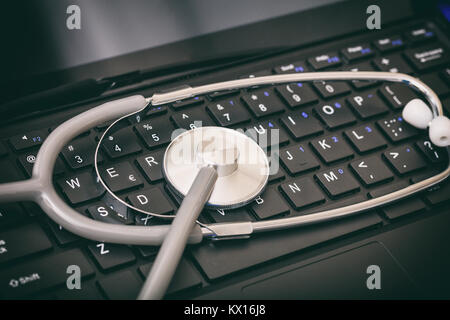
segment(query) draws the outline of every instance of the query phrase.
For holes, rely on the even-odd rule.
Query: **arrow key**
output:
[[[350,166],[360,179],[366,186],[371,186],[380,183],[388,181],[393,178],[393,174],[385,164],[377,157],[373,156],[368,158],[355,161],[349,164]]]

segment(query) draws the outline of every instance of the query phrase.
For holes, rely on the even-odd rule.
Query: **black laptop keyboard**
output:
[[[103,145],[100,157],[102,170],[114,171],[115,175],[102,175],[110,188],[136,207],[163,214],[176,213],[177,200],[166,187],[161,170],[163,152],[175,128],[192,129],[200,120],[204,126],[215,125],[247,130],[252,129],[254,139],[268,142],[264,146],[270,154],[276,149],[267,135],[274,129],[279,129],[280,170],[271,176],[266,191],[256,201],[244,208],[233,210],[205,210],[199,219],[204,223],[260,220],[303,215],[359,202],[395,191],[439,172],[447,165],[446,151],[430,145],[426,134],[411,127],[400,117],[404,104],[417,95],[408,88],[399,84],[362,81],[342,82],[310,82],[214,93],[151,109],[141,121],[118,133]],[[157,247],[115,245],[88,241],[66,231],[48,219],[36,205],[29,203],[0,204],[0,296],[4,298],[114,299],[135,298],[158,251]],[[328,223],[290,230],[255,235],[251,239],[210,242],[192,246],[187,250],[168,291],[167,298],[189,298],[201,295],[204,289],[211,290],[236,276],[245,278],[274,260],[366,231],[385,228],[408,219],[432,214],[432,208],[448,204],[450,197],[450,183],[444,182],[419,195],[366,213]],[[394,31],[383,36],[354,41],[310,54],[312,47],[290,54],[296,57],[285,63],[275,63],[277,56],[259,64],[252,74],[258,76],[282,73],[333,70],[378,70],[408,73],[419,77],[432,87],[441,98],[448,115],[450,86],[449,49],[437,35],[435,30],[425,24]],[[165,223],[160,219],[127,211],[108,196],[96,180],[93,168],[94,150],[99,137],[106,128],[106,123],[88,131],[63,149],[55,167],[55,185],[63,197],[82,214],[97,220],[115,224],[150,225]],[[32,128],[12,137],[4,137],[0,143],[0,181],[18,180],[30,176],[37,150],[53,128]],[[80,265],[83,277],[82,290],[66,290],[68,264]],[[252,76],[244,71],[236,77]]]

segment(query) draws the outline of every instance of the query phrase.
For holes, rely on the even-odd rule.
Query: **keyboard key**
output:
[[[283,230],[279,232],[270,232],[259,235],[253,235],[252,238],[244,243],[237,241],[226,241],[209,242],[198,246],[192,247],[191,251],[198,264],[208,279],[213,281],[235,273],[239,271],[247,270],[251,268],[281,257],[315,246],[346,235],[378,225],[381,221],[377,215],[370,212],[343,219],[339,219],[331,223],[317,224],[315,225]]]
[[[336,52],[332,52],[324,54],[323,54],[312,57],[308,59],[308,63],[312,65],[315,70],[317,71],[330,67],[334,67],[339,66],[342,62],[340,58]]]
[[[11,224],[15,224],[21,222],[28,218],[26,214],[22,208],[18,203],[3,203],[1,204],[0,205],[0,227],[3,227]]]
[[[71,265],[75,265],[79,267],[81,271],[81,275],[82,279],[93,275],[94,271],[87,260],[79,249],[73,249],[62,253],[56,254],[42,258],[32,260],[16,265],[12,268],[4,270],[0,273],[0,296],[7,298],[25,297],[43,290],[59,285],[65,284],[68,278],[67,267]]]
[[[184,258],[182,258],[167,290],[166,294],[170,295],[178,292],[192,288],[201,286],[202,281],[198,273],[190,263]],[[139,267],[139,271],[145,279],[148,275],[152,267],[153,263],[148,263],[150,264],[143,265]]]
[[[313,154],[309,148],[303,145],[296,145],[285,148],[281,150],[279,155],[283,165],[288,171],[290,175],[293,175],[318,168],[320,166],[318,162]]]
[[[328,169],[316,174],[315,177],[320,183],[327,192],[330,197],[337,197],[351,192],[358,191],[360,187],[358,183],[347,168],[341,167],[332,169]]]
[[[109,299],[116,300],[135,300],[139,293],[142,286],[142,280],[138,278],[138,276],[128,270],[114,274],[102,279],[98,282],[102,290]]]
[[[246,74],[239,77],[239,79],[252,78],[266,76],[272,75],[272,72],[269,70],[261,70],[259,71],[253,72],[250,74]]]
[[[215,120],[222,126],[230,126],[249,121],[250,120],[250,116],[248,112],[241,104],[237,99],[232,98],[218,102],[208,105],[207,109],[212,115]]]
[[[283,200],[280,195],[276,190],[271,188],[267,188],[262,195],[255,199],[254,203],[251,207],[252,212],[260,219],[264,219],[271,218],[277,216],[288,214],[290,210],[287,204]]]
[[[279,128],[277,124],[274,121],[268,120],[255,125],[246,129],[245,134],[250,137],[254,140],[263,148],[267,148],[271,146],[286,144],[289,140],[287,135],[283,129]]]
[[[449,93],[450,91],[450,87],[444,81],[440,76],[438,73],[431,73],[424,75],[420,76],[420,80],[422,81],[426,84],[439,96],[443,96]]]
[[[450,86],[450,67],[446,67],[445,69],[440,72],[441,76],[446,83]]]
[[[281,184],[280,189],[287,198],[289,202],[296,211],[304,207],[315,205],[325,201],[325,198],[323,194],[313,181],[311,178],[301,178],[288,183]]]
[[[362,62],[360,63],[351,65],[343,68],[344,71],[350,71],[354,72],[361,71],[375,71],[371,64],[368,62]],[[376,85],[377,83],[378,82],[374,81],[354,80],[352,80],[351,83],[354,88],[359,89],[365,88]]]
[[[148,153],[142,156],[137,158],[136,162],[137,162],[138,166],[142,171],[149,182],[155,182],[163,179],[162,168],[162,164],[164,153],[162,151],[158,152]]]
[[[150,189],[140,190],[135,192],[128,195],[128,199],[134,207],[147,211],[159,214],[167,214],[175,211],[170,203],[165,197],[159,188],[155,187]]]
[[[308,71],[308,69],[303,61],[299,61],[292,63],[278,66],[273,69],[274,73],[279,74],[296,73],[300,73]]]
[[[27,177],[31,177],[34,164],[36,159],[37,153],[37,151],[33,152],[29,152],[25,154],[20,155],[18,159],[18,161],[20,165],[25,172],[27,176]],[[58,159],[57,157],[54,169],[53,174],[56,175],[63,173],[65,170],[64,165],[59,157]]]
[[[356,119],[352,113],[346,105],[341,101],[334,102],[330,102],[329,104],[322,104],[314,108],[315,112],[326,126],[330,129],[335,129],[356,122]]]
[[[430,40],[435,38],[435,34],[432,30],[427,27],[423,26],[419,26],[412,29],[407,32],[406,35],[407,38],[410,42],[417,43]]]
[[[401,36],[397,35],[393,35],[393,36],[382,38],[377,40],[373,42],[377,49],[381,51],[382,52],[386,52],[391,51],[402,48],[404,47],[405,43]]]
[[[62,191],[67,197],[72,204],[77,204],[98,198],[104,194],[105,190],[101,184],[97,180],[94,175],[88,172],[82,172],[84,173],[77,174],[63,178],[59,179],[57,182]]]
[[[45,251],[51,248],[52,246],[46,235],[36,222],[5,231],[0,232],[0,264],[12,261],[12,260]]]
[[[65,288],[61,290],[56,294],[56,298],[59,300],[102,300],[104,299],[99,292],[95,285],[91,284],[84,284],[81,286],[81,290],[71,290],[67,288]]]
[[[280,119],[282,123],[288,130],[291,135],[297,140],[309,136],[318,134],[323,132],[323,128],[317,119],[312,116],[311,112],[302,111],[300,112],[292,113],[284,116]]]
[[[103,171],[101,175],[103,180],[111,191],[115,192],[137,187],[143,184],[142,178],[132,166],[129,162],[122,162],[120,163],[114,164],[104,167]]]
[[[409,138],[413,137],[418,134],[417,129],[405,122],[401,116],[391,116],[382,120],[377,121],[377,124],[388,137],[391,141],[395,142],[399,142]]]
[[[426,163],[420,155],[411,147],[411,146],[407,145],[394,148],[383,153],[384,156],[396,171],[399,174],[403,175],[420,169],[426,166]]]
[[[159,115],[161,115],[167,112],[167,107],[165,106],[151,106],[146,113],[145,117],[151,117]]]
[[[268,115],[284,111],[284,107],[282,103],[274,94],[271,90],[262,90],[256,91],[248,95],[244,95],[242,98],[243,100],[255,116],[259,118]]]
[[[324,162],[328,164],[336,161],[351,157],[353,153],[347,143],[342,139],[340,135],[334,135],[312,140],[310,143],[315,150],[319,155]]]
[[[426,157],[430,162],[435,163],[439,163],[443,161],[447,158],[445,149],[444,148],[440,148],[434,145],[427,139],[420,139],[420,140],[415,143],[415,144],[418,148]]]
[[[282,169],[278,166],[278,170],[276,172],[272,172],[269,174],[269,178],[268,182],[271,183],[275,181],[281,180],[285,178],[285,174]],[[270,160],[269,158],[269,162],[270,164]]]
[[[384,102],[378,97],[376,93],[370,92],[371,93],[366,93],[359,95],[355,95],[348,98],[347,100],[353,109],[358,115],[361,119],[366,119],[383,114],[389,111]]]
[[[123,213],[116,212],[114,209],[103,203],[91,206],[87,210],[91,217],[95,220],[113,224],[125,224],[129,225],[134,223],[134,219],[131,215],[129,216]]]
[[[378,70],[387,72],[402,73],[412,73],[412,70],[405,61],[400,55],[401,54],[392,54],[390,55],[382,56],[382,57],[374,59],[373,61]]]
[[[376,129],[372,125],[368,124],[369,125],[363,125],[350,130],[345,131],[344,134],[356,149],[359,153],[363,153],[367,152],[386,146],[386,141]]]
[[[203,108],[194,108],[196,109],[191,109],[181,112],[173,114],[171,117],[177,127],[183,129],[188,130],[200,127],[212,126],[216,125],[209,116],[205,112]]]
[[[102,147],[105,152],[109,157],[114,159],[135,153],[140,152],[142,149],[138,143],[136,136],[131,128],[125,128],[105,138],[102,142]]]
[[[408,59],[414,66],[417,70],[422,71],[448,63],[450,56],[448,50],[443,45],[439,44],[434,44],[417,48],[409,49],[405,51],[405,55]]]
[[[135,125],[135,129],[140,137],[145,143],[147,147],[151,149],[157,147],[162,146],[170,142],[171,136],[174,130],[174,127],[166,117],[158,117],[153,120],[142,122]]]
[[[424,195],[425,199],[429,204],[434,206],[437,205],[442,204],[449,201],[450,199],[450,183],[447,181],[435,186],[434,186],[427,190],[427,191]]]
[[[62,246],[66,246],[75,242],[81,239],[81,238],[74,234],[64,229],[59,225],[50,220],[48,222],[51,232],[59,245]]]
[[[332,98],[341,95],[343,95],[350,92],[350,88],[346,82],[342,81],[316,81],[312,84],[324,99]]]
[[[172,105],[173,108],[178,109],[186,107],[188,107],[200,104],[204,102],[204,98],[202,97],[192,97],[194,98],[186,99],[174,102]]]
[[[390,219],[395,219],[402,216],[413,213],[421,211],[425,209],[425,205],[422,200],[417,197],[412,197],[381,207],[381,211]],[[372,191],[368,194],[370,198],[376,198],[396,191],[404,188],[409,185],[403,181],[395,184],[390,184]]]
[[[212,100],[222,99],[222,98],[230,96],[236,95],[241,91],[237,90],[233,89],[234,90],[226,90],[214,92],[210,94],[208,94],[208,97]]]
[[[391,180],[393,177],[392,173],[382,161],[380,158],[373,156],[368,158],[358,160],[351,163],[350,162],[350,166],[364,184],[366,186],[370,186]]]
[[[0,157],[2,157],[8,154],[8,151],[4,144],[0,141]]]
[[[10,143],[16,151],[17,151],[37,146],[41,145],[44,141],[48,134],[47,134],[45,130],[35,130],[37,131],[33,131],[18,135],[11,137],[9,140]]]
[[[408,102],[418,97],[414,93],[407,85],[394,83],[395,84],[384,84],[379,90],[382,96],[390,105],[394,110],[398,110],[402,109]]]
[[[318,98],[311,88],[307,85],[302,83],[295,83],[293,84],[288,84],[276,87],[276,90],[282,98],[291,108],[295,108],[304,105],[316,102]]]
[[[94,164],[94,156],[96,147],[96,143],[89,137],[82,137],[71,142],[69,145],[65,146],[61,152],[66,163],[73,169],[77,169],[92,165]],[[99,164],[102,160],[102,156],[99,152],[98,157]]]
[[[342,54],[350,61],[354,61],[355,60],[373,56],[374,52],[370,45],[366,43],[362,43],[364,44],[355,45],[347,47],[341,50]]]
[[[128,246],[105,243],[97,243],[87,246],[94,259],[101,269],[105,271],[134,262],[136,259],[130,248]]]
[[[251,221],[253,220],[245,208],[237,208],[239,209],[227,210],[222,209],[210,210],[206,210],[206,213],[210,218],[213,222],[217,223],[236,222]]]

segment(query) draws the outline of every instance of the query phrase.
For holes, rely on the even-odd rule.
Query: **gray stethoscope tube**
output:
[[[365,80],[401,82],[422,93],[428,102],[435,117],[443,115],[442,105],[435,93],[421,81],[409,75],[383,72],[319,72],[313,73],[278,75],[229,81],[191,88],[187,88],[163,94],[156,94],[147,99],[139,95],[108,102],[85,112],[63,123],[49,135],[39,150],[33,169],[32,176],[29,180],[0,184],[0,202],[25,201],[34,201],[47,213],[49,217],[66,230],[91,240],[134,245],[161,245],[172,227],[168,225],[147,227],[139,226],[113,225],[93,220],[81,215],[65,203],[54,190],[52,175],[55,162],[62,148],[79,134],[99,124],[141,111],[149,104],[159,105],[211,92],[235,89],[254,86],[306,81],[341,80]],[[216,239],[249,236],[255,232],[278,230],[340,218],[386,204],[425,189],[446,179],[450,173],[450,164],[446,169],[434,176],[395,192],[356,204],[308,215],[267,221],[212,224],[202,226],[195,224],[187,237],[188,243],[199,243],[204,236]]]

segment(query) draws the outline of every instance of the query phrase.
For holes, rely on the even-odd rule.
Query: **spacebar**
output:
[[[369,212],[357,215],[357,216],[320,224],[305,227],[253,235],[251,239],[239,240],[228,240],[205,243],[192,248],[193,255],[203,271],[210,280],[214,280],[277,258],[363,229],[379,224],[382,220],[375,213]]]

